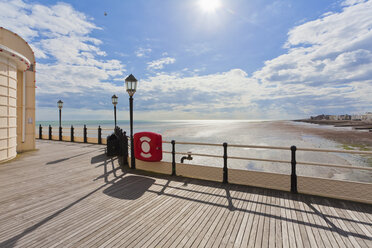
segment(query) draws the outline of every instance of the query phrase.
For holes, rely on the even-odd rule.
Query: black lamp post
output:
[[[59,140],[62,141],[62,132],[61,117],[61,112],[63,107],[63,103],[60,99],[57,103],[57,105],[59,109]]]
[[[130,97],[129,99],[130,107],[130,128],[131,148],[131,168],[134,169],[135,169],[135,163],[134,150],[133,131],[133,96],[136,91],[137,86],[137,82],[138,80],[131,74],[125,79],[126,89]]]
[[[115,127],[115,129],[117,125],[116,110],[116,106],[118,102],[118,97],[115,95],[113,95],[112,98],[112,103],[114,106],[114,113]]]

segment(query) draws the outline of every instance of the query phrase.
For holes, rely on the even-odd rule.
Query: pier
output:
[[[113,157],[106,157],[104,145],[43,140],[37,140],[37,151],[22,154],[17,159],[0,165],[0,247],[170,247],[356,247],[372,247],[372,206],[367,204],[255,187],[158,174],[121,167],[118,160]]]

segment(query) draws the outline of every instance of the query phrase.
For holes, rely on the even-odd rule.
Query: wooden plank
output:
[[[291,202],[292,202],[291,196],[293,196],[286,193],[285,203],[288,222],[290,246],[293,247],[303,247],[304,245],[302,241],[301,234],[297,225],[296,224],[297,219],[296,216],[295,211],[291,210],[292,206]]]
[[[265,190],[263,190],[262,194],[262,198],[260,203],[261,207],[260,214],[257,216],[259,217],[257,221],[257,231],[255,240],[254,245],[254,247],[263,247],[263,235],[264,233],[263,228],[265,219],[266,209],[266,205],[265,205],[267,197],[267,191]]]
[[[242,201],[234,200],[235,199],[239,199],[243,197],[243,193],[240,191],[236,191],[235,188],[237,188],[233,186],[231,187],[226,187],[226,197],[231,199],[228,199],[228,205],[227,210],[228,210],[227,214],[227,218],[225,219],[224,223],[220,223],[220,227],[218,232],[215,232],[216,238],[212,238],[213,242],[209,242],[210,245],[211,243],[211,247],[222,246],[222,247],[226,246],[226,244],[230,236],[229,236],[232,229],[235,224],[236,218],[238,214],[238,212],[241,207],[241,205]]]
[[[175,221],[174,225],[169,228],[171,230],[165,230],[161,235],[160,233],[161,238],[154,242],[153,246],[160,247],[171,247],[173,242],[174,243],[178,241],[182,238],[182,234],[185,230],[195,218],[194,215],[199,215],[197,216],[204,217],[197,214],[201,213],[204,205],[205,207],[210,204],[209,200],[213,197],[211,194],[216,191],[211,188],[212,187],[208,187],[203,189],[201,196],[205,196],[198,201],[202,201],[202,204],[193,204],[193,206],[188,209],[188,214],[185,214]],[[208,191],[203,191],[206,189]]]
[[[280,196],[280,192],[278,191],[276,191],[275,196],[275,203],[277,207],[275,209],[275,218],[276,216],[275,223],[275,247],[277,247],[281,248],[283,245],[282,230],[281,215]]]
[[[192,245],[191,247],[205,247],[209,239],[213,233],[215,228],[218,224],[221,218],[225,212],[226,211],[225,207],[219,207],[217,210],[217,211],[214,216],[216,217],[209,220],[208,220],[207,224],[201,235],[198,236],[198,237]]]
[[[250,226],[251,231],[250,231],[248,243],[248,247],[254,247],[257,234],[257,230],[259,221],[261,215],[260,215],[262,207],[262,205],[261,203],[264,196],[263,195],[263,190],[260,189],[258,192],[258,197],[256,210],[253,218],[252,223]],[[243,245],[245,245],[244,243]]]
[[[255,214],[253,214],[257,211],[258,207],[258,202],[260,189],[255,189],[254,192],[254,199],[252,203],[251,210],[251,212],[248,217],[245,229],[240,229],[239,234],[242,235],[241,243],[237,242],[235,242],[235,246],[243,247],[247,247],[250,242],[255,242],[251,240],[250,239],[250,234],[252,230],[252,225]],[[237,240],[239,240],[239,235],[238,233],[238,236]]]
[[[286,212],[285,201],[284,197],[284,193],[283,192],[280,196],[281,216],[283,220],[281,221],[282,239],[283,243],[283,247],[290,247],[289,232],[288,222],[284,219],[287,219]]]
[[[215,203],[214,204],[207,208],[205,213],[203,217],[198,220],[195,225],[195,229],[191,230],[191,232],[186,235],[185,236],[180,242],[180,246],[186,247],[190,247],[195,244],[199,244],[201,240],[204,236],[208,229],[210,224],[214,218],[222,208],[216,206],[220,206],[223,205],[224,197],[223,198],[224,190],[222,187],[219,187],[213,201]]]
[[[244,192],[242,197],[241,198],[242,203],[241,207],[241,211],[239,213],[237,217],[236,223],[233,225],[233,229],[230,235],[228,233],[229,239],[226,244],[226,246],[231,247],[233,247],[235,243],[238,233],[239,230],[242,225],[242,223],[244,216],[249,214],[248,211],[247,207],[250,201],[250,197],[253,196],[245,191],[242,192]]]
[[[308,225],[303,223],[308,223],[308,220],[306,214],[303,209],[298,200],[298,198],[296,198],[293,202],[293,208],[296,209],[295,213],[297,216],[297,220],[301,223],[299,224],[298,224],[304,247],[317,247],[315,239],[311,229]]]
[[[203,204],[194,210],[192,214],[187,217],[184,221],[180,221],[166,236],[165,234],[163,239],[157,242],[147,242],[144,247],[162,247],[177,246],[183,239],[186,234],[189,234],[188,239],[193,238],[191,234],[194,226],[197,221],[201,218],[205,218],[205,213],[206,209],[213,204],[215,199],[218,198],[214,194],[218,192],[216,188],[207,196],[209,197],[205,200],[209,203]]]

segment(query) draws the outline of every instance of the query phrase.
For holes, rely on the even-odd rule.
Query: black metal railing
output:
[[[177,142],[174,140],[170,141],[162,141],[166,144],[171,144],[171,151],[162,151],[166,154],[171,154],[171,160],[172,170],[171,175],[177,175],[177,170],[176,155],[199,156],[204,157],[219,158],[223,160],[222,181],[224,183],[228,183],[228,159],[257,161],[266,162],[283,163],[291,165],[290,184],[290,190],[293,194],[298,192],[297,185],[297,164],[305,165],[352,169],[365,170],[372,171],[372,167],[365,167],[345,165],[328,164],[309,162],[298,162],[296,159],[296,151],[324,152],[337,153],[359,154],[372,155],[372,151],[360,151],[338,150],[327,149],[307,148],[298,148],[295,146],[288,147],[268,146],[247,145],[229,144],[225,142],[221,144],[209,143],[185,142]],[[286,150],[291,152],[291,159],[289,160],[266,159],[260,158],[241,157],[233,156],[228,156],[228,148],[244,148],[257,149]],[[223,147],[223,155],[206,154],[200,153],[180,152],[176,152],[176,145],[183,145],[210,146]],[[88,144],[88,133],[96,132],[94,128],[88,128],[84,124],[83,131],[83,142]],[[96,143],[101,144],[103,143],[102,132],[107,130],[112,131],[112,129],[104,129],[98,126],[98,138]],[[71,130],[70,141],[75,142],[75,129],[71,124]],[[53,140],[53,129],[49,124],[48,131],[48,139]],[[43,138],[43,129],[41,125],[39,127],[39,139]],[[128,139],[124,132],[122,139]],[[61,134],[61,129],[59,129],[59,134]],[[117,133],[119,129],[114,132]],[[128,146],[128,141],[126,146]]]
[[[222,183],[228,183],[228,159],[250,160],[257,161],[270,162],[283,163],[291,165],[290,186],[290,191],[295,194],[298,192],[297,185],[297,164],[317,166],[332,167],[342,168],[363,170],[367,170],[372,171],[372,167],[366,167],[343,165],[328,164],[308,162],[296,162],[296,151],[304,151],[327,152],[340,153],[359,154],[372,155],[372,151],[355,151],[339,150],[303,148],[298,148],[295,146],[288,147],[266,146],[242,145],[229,144],[225,143],[221,144],[206,143],[184,142],[177,142],[173,139],[171,142],[167,141],[163,141],[163,143],[169,143],[173,146],[171,151],[163,151],[163,153],[167,153],[172,155],[172,175],[176,175],[176,155],[200,156],[207,157],[219,158],[223,159],[223,168]],[[228,156],[228,147],[235,148],[247,148],[266,149],[287,150],[291,151],[291,160],[281,160],[243,157]],[[211,146],[223,146],[223,155],[204,154],[200,153],[180,152],[176,152],[176,144],[181,145]]]

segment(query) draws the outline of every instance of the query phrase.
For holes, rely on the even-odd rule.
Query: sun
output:
[[[221,4],[220,0],[199,0],[199,5],[202,10],[206,12],[213,12],[219,8],[220,6],[221,8]]]

